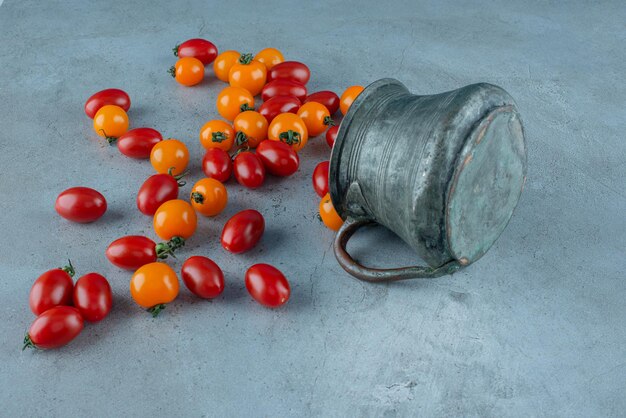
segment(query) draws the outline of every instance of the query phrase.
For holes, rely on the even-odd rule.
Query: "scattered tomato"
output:
[[[181,179],[185,174],[174,176],[170,173],[166,174],[156,174],[151,176],[143,183],[138,192],[136,200],[138,209],[144,214],[152,217],[160,205],[169,200],[177,199],[179,188],[186,184]]]
[[[265,117],[268,123],[271,123],[276,116],[282,113],[292,113],[296,114],[301,105],[300,100],[292,96],[275,96],[264,102],[259,108],[258,112]]]
[[[236,132],[236,145],[240,146],[245,144],[252,148],[256,148],[260,142],[267,138],[268,123],[265,117],[258,112],[249,110],[240,113],[234,118],[233,125]]]
[[[254,110],[254,98],[252,94],[244,88],[238,87],[227,87],[218,94],[216,105],[219,114],[226,119],[232,121],[240,113],[247,110]]]
[[[345,116],[349,108],[358,95],[365,89],[361,86],[351,86],[345,90],[341,96],[340,101],[340,109],[342,114]]]
[[[339,127],[339,126],[335,125],[337,126],[333,126],[328,129],[325,136],[328,146],[332,149],[334,145],[338,133]]]
[[[306,125],[308,134],[312,137],[318,136],[325,131],[328,126],[333,126],[334,122],[330,116],[328,109],[322,104],[315,102],[304,103],[298,110],[297,115],[300,116]]]
[[[129,95],[125,91],[118,89],[113,88],[100,91],[88,98],[84,106],[85,112],[89,118],[93,119],[98,111],[105,105],[114,105],[120,107],[126,112],[129,110],[131,103]]]
[[[150,156],[150,161],[153,167],[158,173],[164,174],[181,175],[185,170],[189,161],[189,153],[185,144],[179,140],[170,138],[171,139],[164,140],[158,143],[152,148]]]
[[[84,325],[83,319],[78,309],[70,306],[57,306],[47,310],[37,317],[31,325],[24,339],[23,350],[27,348],[48,349],[58,348],[67,344],[80,334]]]
[[[232,174],[233,166],[231,158],[227,152],[217,148],[211,148],[206,151],[202,161],[202,168],[205,175],[210,178],[214,178],[223,183],[229,180]]]
[[[314,169],[312,179],[314,191],[321,197],[324,197],[329,191],[329,161],[324,161],[318,164]]]
[[[68,220],[80,223],[88,223],[93,222],[100,218],[106,212],[107,206],[107,202],[103,195],[97,191],[93,189],[85,187],[74,187],[61,192],[55,201],[55,209],[59,215]]]
[[[310,78],[310,70],[305,64],[295,61],[285,61],[274,66],[267,74],[267,80],[270,81],[281,79],[291,80],[306,85]]]
[[[207,257],[199,256],[192,256],[185,261],[182,267],[181,274],[183,281],[188,289],[197,296],[206,299],[211,299],[220,295],[224,289],[224,276],[222,271],[217,264]]]
[[[185,86],[191,86],[199,84],[204,79],[204,64],[199,59],[192,57],[180,58],[168,71],[172,77],[174,77],[177,82]]]
[[[263,101],[268,101],[270,98],[278,96],[292,96],[298,98],[301,102],[307,97],[307,90],[304,85],[296,81],[285,79],[279,79],[268,82],[263,88],[261,93]]]
[[[283,55],[278,49],[272,48],[265,48],[257,53],[254,58],[254,60],[258,61],[264,64],[267,68],[269,70],[278,64],[284,61]]]
[[[91,322],[96,322],[100,321],[106,317],[112,308],[112,294],[110,285],[105,277],[97,273],[89,273],[79,278],[74,287],[73,299],[74,305],[80,312],[84,320]]]
[[[120,136],[117,141],[118,148],[121,153],[131,158],[144,159],[149,158],[152,148],[163,139],[161,134],[156,130],[151,128],[143,127],[130,130]]]
[[[290,296],[290,287],[289,283],[282,272],[273,266],[266,264],[255,264],[246,271],[245,278],[246,287],[251,296],[260,304],[267,307],[274,308],[281,306],[287,302]]]
[[[215,45],[211,42],[207,40],[199,38],[193,38],[195,39],[190,39],[178,45],[173,49],[174,55],[181,58],[192,57],[201,61],[205,66],[213,62],[217,58],[218,51]]]
[[[267,75],[267,69],[264,63],[253,60],[253,54],[242,54],[236,63],[230,68],[228,77],[230,86],[243,88],[249,91],[254,96],[259,94],[265,84]]]
[[[93,121],[93,129],[98,135],[105,138],[110,144],[127,131],[129,124],[129,120],[127,114],[121,107],[114,105],[105,105],[100,108],[95,115]]]
[[[284,113],[275,117],[269,126],[268,131],[268,138],[271,140],[284,142],[292,147],[296,152],[302,149],[306,144],[308,140],[308,131],[305,123],[300,117],[292,113]]]
[[[167,201],[160,206],[155,213],[153,221],[153,226],[156,234],[163,240],[170,240],[175,237],[180,237],[187,239],[193,235],[196,229],[197,223],[197,217],[193,208],[188,202],[178,199]]]
[[[235,132],[232,125],[226,122],[219,120],[210,120],[202,126],[200,133],[200,143],[205,149],[218,148],[225,151],[229,151],[233,145],[235,137]]]
[[[213,178],[204,178],[195,183],[191,191],[190,197],[192,206],[200,213],[205,216],[215,216],[222,212],[227,205],[228,197],[227,190],[221,182]]]
[[[145,236],[131,235],[119,238],[111,243],[107,248],[105,252],[106,257],[111,263],[120,268],[130,270],[135,270],[142,266],[173,255],[176,250],[184,246],[185,241],[182,237],[175,236],[167,242],[157,243]]]
[[[224,249],[234,254],[242,253],[251,249],[258,243],[264,233],[265,225],[263,217],[257,210],[250,209],[239,212],[229,219],[224,226],[221,237],[221,243]]]
[[[73,279],[75,272],[71,262],[67,266],[50,270],[39,276],[32,286],[29,295],[29,303],[31,311],[36,315],[40,315],[47,310],[53,307],[63,305],[72,305]]]
[[[231,68],[238,60],[241,54],[238,52],[233,50],[229,50],[221,53],[217,56],[214,62],[213,66],[216,77],[220,80],[224,82],[228,82],[229,74]]]
[[[331,200],[329,192],[323,196],[320,202],[319,209],[320,216],[324,224],[330,229],[336,231],[340,228],[343,223],[343,221],[336,211]]]
[[[252,189],[260,187],[263,183],[265,179],[265,168],[258,156],[251,152],[247,151],[243,151],[238,153],[234,158],[233,163],[233,172],[238,183],[245,187]]]
[[[146,309],[155,317],[166,307],[166,304],[172,302],[177,296],[179,292],[179,284],[177,275],[171,267],[164,263],[154,262],[140,267],[133,275],[130,282],[130,292],[133,299],[137,304]]]
[[[261,160],[266,169],[272,174],[278,176],[289,176],[296,172],[299,166],[299,158],[297,153],[288,145],[279,141],[263,140],[258,146],[256,150],[256,154]]]
[[[312,102],[316,102],[321,104],[325,106],[328,110],[331,116],[335,114],[339,110],[340,100],[338,96],[334,92],[330,91],[320,91],[313,93],[309,94],[304,101],[304,103]]]

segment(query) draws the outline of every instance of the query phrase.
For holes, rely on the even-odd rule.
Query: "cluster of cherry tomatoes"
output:
[[[211,218],[221,213],[228,204],[228,192],[224,184],[232,177],[242,186],[253,189],[261,187],[267,174],[283,177],[290,176],[298,170],[300,162],[298,153],[311,138],[325,133],[326,142],[332,149],[338,129],[332,117],[340,110],[344,115],[363,87],[351,86],[340,97],[331,91],[320,91],[309,94],[306,86],[311,76],[309,68],[301,62],[285,61],[281,52],[273,48],[266,48],[255,55],[229,50],[219,54],[214,44],[204,39],[190,39],[173,49],[179,59],[169,72],[183,86],[197,85],[204,79],[206,66],[212,63],[215,77],[230,84],[217,95],[216,110],[222,118],[208,121],[200,128],[199,139],[206,152],[201,162],[205,176],[194,184],[187,199],[179,199],[179,188],[183,186],[190,154],[184,142],[171,138],[165,139],[156,129],[145,127],[128,130],[131,101],[127,93],[118,89],[103,90],[90,97],[85,104],[85,112],[93,121],[93,130],[111,144],[116,143],[120,152],[130,158],[149,159],[156,173],[145,180],[137,193],[136,202],[139,212],[152,217],[154,232],[163,242],[157,243],[148,237],[136,235],[124,236],[111,243],[106,250],[106,257],[114,266],[134,272],[130,280],[130,294],[134,301],[155,316],[178,296],[179,280],[176,272],[162,260],[174,255],[196,231],[198,214]],[[66,344],[82,330],[83,320],[96,321],[103,319],[111,308],[111,291],[106,279],[94,272],[84,276],[74,286],[71,277],[74,271],[71,267],[49,271],[37,280],[31,292],[31,306],[45,306],[32,311],[39,315],[26,337],[25,347],[52,348]],[[268,264],[255,264],[245,272],[246,289],[256,301],[267,307],[277,307],[286,303],[290,295],[289,283],[281,271]],[[231,253],[238,254],[253,249],[265,231],[265,221],[261,213],[253,209],[238,212],[225,223],[221,236],[222,247]],[[61,193],[56,200],[55,209],[64,218],[78,223],[94,222],[107,211],[106,198],[96,190],[84,187],[73,187]],[[205,256],[192,256],[183,263],[180,275],[186,287],[198,297],[209,299],[219,296],[224,291],[224,274],[216,263]],[[313,188],[321,198],[319,206],[320,217],[327,227],[337,231],[343,222],[333,207],[328,191],[329,161],[321,161],[313,172]],[[255,111],[256,97],[261,96],[261,103]]]

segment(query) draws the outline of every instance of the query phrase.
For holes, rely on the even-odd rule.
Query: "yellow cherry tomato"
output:
[[[272,48],[265,48],[257,53],[253,59],[262,63],[266,66],[268,70],[277,64],[284,62],[284,58],[282,53],[278,49]]]
[[[233,123],[235,131],[236,131],[237,145],[242,145],[245,143],[252,148],[256,148],[261,141],[267,139],[268,131],[268,123],[265,117],[256,111],[245,111],[236,116]]]
[[[361,86],[351,86],[346,89],[343,93],[340,98],[340,109],[342,114],[345,116],[349,108],[358,95],[365,89]]]
[[[228,82],[229,72],[231,68],[238,60],[241,54],[239,52],[232,50],[228,50],[219,54],[216,58],[213,65],[215,75],[219,79],[224,82]]]
[[[300,107],[297,113],[297,115],[301,117],[305,124],[306,124],[309,136],[314,137],[319,135],[325,131],[328,126],[333,126],[334,123],[327,108],[322,104],[315,102],[307,102]]]
[[[133,275],[130,282],[130,292],[133,299],[140,306],[147,309],[153,316],[157,316],[160,311],[164,309],[166,304],[174,300],[177,296],[179,292],[179,283],[178,278],[174,270],[166,264],[161,262],[154,262],[141,266]]]
[[[241,87],[246,89],[254,96],[258,95],[263,88],[266,82],[267,72],[267,68],[263,63],[253,60],[252,54],[242,54],[236,63],[231,68],[229,72],[229,84],[234,87]]]
[[[219,120],[210,120],[202,126],[200,133],[200,143],[205,149],[218,148],[228,152],[232,147],[235,137],[235,132],[232,125],[226,122]]]
[[[343,221],[336,211],[333,205],[330,197],[330,193],[328,193],[320,200],[319,210],[320,216],[324,224],[331,230],[338,231],[343,223]]]
[[[272,121],[268,129],[268,138],[271,140],[284,142],[291,146],[296,152],[302,149],[306,144],[308,140],[308,131],[305,123],[298,115],[291,113],[283,113],[276,116]]]
[[[204,77],[204,65],[199,59],[192,57],[183,57],[176,62],[174,67],[170,68],[169,72],[175,79],[179,83],[186,86],[192,86],[200,83]]]
[[[180,199],[175,199],[164,202],[156,211],[153,220],[153,226],[156,234],[163,240],[169,240],[177,236],[187,239],[193,235],[196,229],[197,223],[197,216],[192,206],[187,202]]]
[[[105,105],[100,108],[93,118],[93,129],[99,136],[104,137],[111,143],[128,130],[129,122],[127,114],[121,107],[113,105]]]
[[[172,168],[171,174],[176,175],[183,173],[188,164],[189,158],[189,153],[185,144],[178,140],[172,138],[158,142],[152,149],[150,156],[150,161],[153,167],[158,173],[165,174]]]
[[[194,209],[195,209],[204,216],[215,216],[222,212],[227,205],[228,197],[226,187],[219,181],[212,178],[204,178],[195,183],[191,191],[191,203]]]
[[[218,94],[216,105],[219,114],[224,118],[231,121],[240,113],[246,110],[253,110],[254,106],[254,96],[247,90],[240,87],[227,87]]]

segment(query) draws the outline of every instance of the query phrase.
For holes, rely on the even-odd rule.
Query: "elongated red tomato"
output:
[[[274,308],[281,306],[287,302],[290,296],[290,288],[289,283],[282,272],[276,268],[268,264],[255,264],[248,269],[245,275],[245,279],[246,287],[251,296],[260,304],[267,307]]]
[[[39,315],[31,325],[24,339],[23,349],[29,348],[48,349],[58,348],[67,344],[80,334],[84,325],[83,319],[78,309],[68,306],[56,306]]]
[[[336,113],[339,108],[340,104],[340,100],[338,95],[331,91],[319,91],[310,94],[305,98],[304,103],[312,102],[316,102],[321,104],[325,106],[328,110],[331,116]]]
[[[203,171],[207,177],[215,179],[223,183],[229,180],[232,174],[233,166],[231,158],[227,152],[218,148],[209,148],[203,157],[202,166]]]
[[[295,61],[285,61],[272,67],[267,74],[267,82],[279,79],[285,79],[295,81],[305,85],[310,80],[310,70],[305,64]]]
[[[329,160],[321,162],[315,167],[312,178],[313,183],[313,187],[315,191],[320,197],[324,197],[328,193],[329,185]]]
[[[181,274],[186,287],[195,295],[206,299],[211,299],[220,295],[224,289],[224,276],[222,271],[218,265],[209,258],[201,256],[192,256],[185,261],[182,267]]]
[[[74,305],[80,312],[84,320],[91,322],[96,322],[100,321],[106,317],[112,308],[112,292],[109,283],[105,277],[97,273],[91,272],[79,278],[74,288],[73,299]]]
[[[159,131],[152,128],[143,127],[132,129],[118,137],[117,142],[118,148],[121,153],[129,157],[139,159],[148,159],[154,145],[163,140],[162,136]]]
[[[261,160],[266,169],[272,174],[278,176],[289,176],[296,172],[299,166],[299,159],[298,154],[294,151],[292,147],[283,142],[278,141],[264,140],[259,145],[256,150],[256,154]]]
[[[181,58],[188,57],[192,57],[199,60],[206,66],[214,61],[218,54],[217,47],[211,42],[207,40],[199,38],[193,38],[195,39],[190,39],[178,45],[173,49],[174,55]]]
[[[103,195],[97,191],[93,189],[85,187],[73,187],[62,192],[57,198],[55,204],[55,209],[59,215],[68,220],[80,223],[87,223],[95,221],[101,217],[105,212],[107,208],[107,202]]]
[[[127,93],[120,89],[110,88],[112,89],[107,89],[97,92],[87,99],[84,108],[86,114],[89,118],[93,119],[100,108],[106,105],[113,105],[121,107],[126,113],[129,109],[131,104],[130,98]]]
[[[138,209],[145,215],[153,216],[160,205],[167,201],[177,199],[178,197],[179,187],[185,186],[185,182],[181,180],[185,173],[175,176],[171,174],[156,174],[151,176],[143,183],[138,192],[136,201]]]
[[[258,112],[266,118],[268,125],[278,115],[282,113],[292,113],[296,114],[301,105],[301,103],[299,99],[293,96],[275,96],[264,102],[259,108]]]
[[[267,101],[273,97],[280,96],[292,96],[297,98],[301,102],[307,97],[307,89],[303,84],[296,81],[285,79],[277,79],[266,84],[263,88],[261,93],[263,101]]]
[[[132,235],[119,238],[111,243],[106,249],[105,254],[111,263],[123,269],[131,270],[135,270],[142,266],[156,261],[159,259],[164,259],[173,254],[178,249],[184,246],[185,240],[180,237],[174,237],[167,242],[157,243],[144,236]]]
[[[329,147],[333,148],[338,132],[339,126],[335,125],[335,126],[330,127],[327,131],[325,135],[326,141]]]
[[[29,303],[31,311],[36,315],[39,315],[51,308],[56,306],[72,304],[72,294],[74,285],[72,278],[75,272],[70,261],[66,267],[49,270],[38,277],[31,288],[29,295]]]
[[[252,209],[247,209],[236,214],[227,221],[223,229],[221,237],[221,243],[224,249],[235,254],[241,253],[252,249],[258,242],[261,238],[264,232],[265,224],[263,216],[257,211]]]
[[[254,189],[260,187],[263,183],[265,179],[265,168],[262,162],[257,155],[247,150],[236,155],[233,162],[233,172],[238,183],[248,188]]]

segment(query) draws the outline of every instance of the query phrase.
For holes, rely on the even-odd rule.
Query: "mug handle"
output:
[[[434,268],[423,266],[416,266],[388,269],[379,269],[366,267],[354,260],[346,250],[346,246],[348,241],[355,232],[361,227],[375,222],[368,218],[355,219],[348,217],[337,233],[334,243],[334,249],[335,255],[339,263],[344,270],[353,276],[361,280],[369,282],[386,282],[420,278],[425,279],[434,278],[454,273],[462,266],[458,261],[451,261],[439,267]]]

